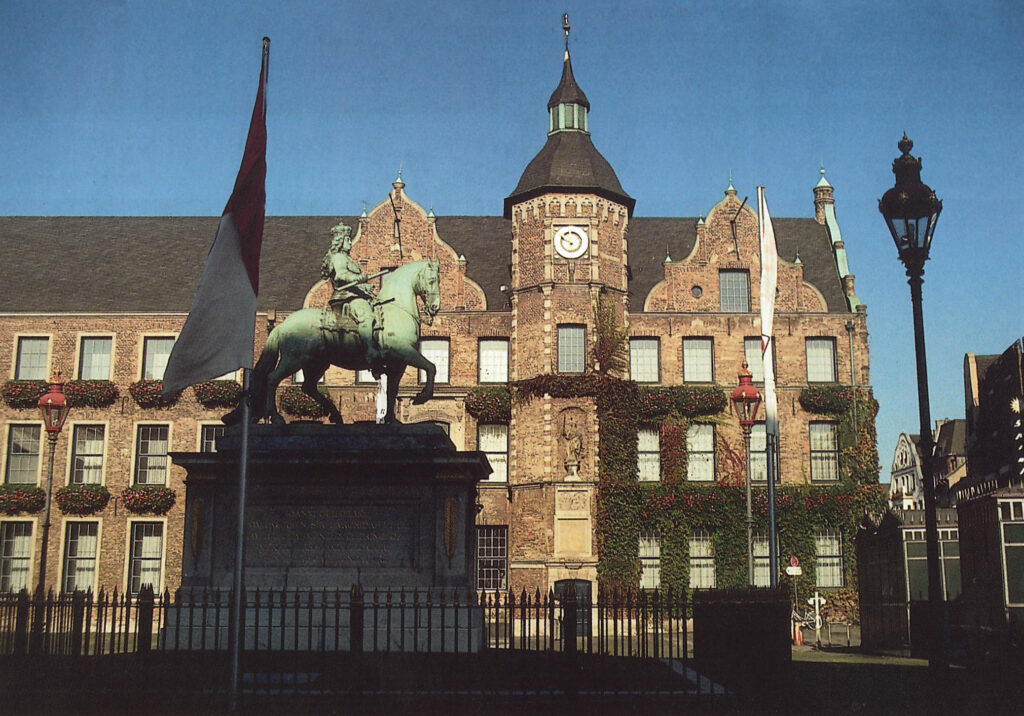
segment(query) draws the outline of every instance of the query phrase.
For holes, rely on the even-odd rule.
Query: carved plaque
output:
[[[418,512],[414,505],[389,504],[385,505],[344,505],[252,506],[246,530],[246,567],[353,568],[392,568],[415,567],[416,546],[418,530]]]

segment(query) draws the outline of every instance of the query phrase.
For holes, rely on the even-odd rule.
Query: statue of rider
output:
[[[351,229],[343,222],[331,228],[332,240],[331,246],[325,255],[321,267],[321,277],[330,281],[334,290],[329,301],[331,307],[339,318],[347,314],[355,324],[366,355],[366,363],[375,376],[379,376],[383,369],[383,355],[373,339],[373,313],[371,302],[377,297],[373,288],[367,281],[367,277],[359,265],[349,254],[352,244]],[[345,287],[355,282],[359,283]]]

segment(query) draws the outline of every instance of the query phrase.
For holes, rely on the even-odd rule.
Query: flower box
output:
[[[2,388],[2,398],[11,408],[37,408],[39,398],[48,390],[48,384],[43,380],[8,380]]]
[[[44,508],[46,499],[45,491],[40,487],[32,485],[8,485],[0,485],[0,512],[9,515],[20,513],[35,513],[40,511]]]
[[[290,415],[298,417],[319,418],[326,416],[327,412],[318,403],[303,392],[301,386],[288,386],[282,390],[279,396],[279,406],[282,411]],[[329,394],[324,387],[317,388],[321,394],[329,399]]]
[[[480,387],[472,388],[467,394],[465,401],[465,410],[480,423],[506,423],[510,420],[511,408],[511,398],[509,388],[502,386],[494,387]]]
[[[220,408],[232,408],[238,405],[242,394],[242,387],[234,380],[216,380],[196,384],[192,387],[197,400],[202,406],[209,409]]]
[[[128,488],[122,491],[121,496],[122,503],[127,510],[135,514],[150,514],[161,515],[167,513],[176,502],[176,493],[166,486],[156,485],[142,485]]]
[[[55,492],[54,499],[61,511],[65,514],[77,515],[82,516],[96,513],[103,510],[109,502],[110,494],[105,486],[98,484],[72,484],[61,488]]]
[[[119,392],[117,386],[110,381],[102,380],[73,380],[64,385],[64,391],[67,397],[67,402],[70,407],[92,407],[96,408],[109,407],[119,398]]]
[[[137,404],[143,408],[164,408],[172,406],[177,403],[180,393],[165,398],[162,393],[163,385],[162,380],[141,380],[133,383],[129,386],[129,392]]]

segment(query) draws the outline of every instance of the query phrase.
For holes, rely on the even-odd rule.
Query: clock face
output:
[[[583,227],[575,226],[564,226],[557,230],[554,237],[554,242],[556,250],[561,257],[568,259],[574,259],[583,256],[586,252],[588,248],[588,239],[586,231]]]

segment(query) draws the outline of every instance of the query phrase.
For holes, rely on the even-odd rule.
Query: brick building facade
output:
[[[441,263],[442,309],[431,327],[424,326],[423,349],[439,366],[435,399],[419,407],[410,402],[418,378],[411,369],[405,377],[398,408],[402,422],[443,422],[458,449],[487,451],[495,472],[479,489],[477,580],[481,588],[549,588],[568,578],[596,584],[600,561],[598,526],[602,421],[593,396],[542,394],[531,400],[513,400],[509,415],[484,423],[466,410],[466,398],[482,387],[502,388],[547,375],[585,376],[595,372],[596,304],[604,301],[628,336],[628,367],[617,377],[645,386],[693,386],[731,390],[745,358],[759,381],[760,271],[757,216],[731,184],[703,218],[634,217],[634,202],[590,140],[588,99],[576,83],[567,51],[561,80],[548,104],[548,140],[504,202],[504,216],[436,217],[407,195],[400,176],[376,206],[359,217],[342,217],[356,235],[352,253],[368,274],[422,257]],[[4,217],[0,219],[0,249],[6,269],[0,292],[0,369],[10,381],[47,378],[58,367],[68,379],[112,380],[120,396],[108,407],[75,407],[56,447],[54,490],[72,481],[104,483],[114,498],[97,514],[74,518],[54,507],[48,585],[133,589],[147,578],[173,590],[180,577],[184,495],[183,470],[167,463],[166,452],[208,449],[223,408],[205,409],[189,388],[171,407],[142,408],[128,392],[133,381],[160,377],[166,350],[184,322],[216,218]],[[823,173],[807,204],[814,217],[774,220],[779,254],[775,357],[781,422],[780,479],[783,486],[830,486],[844,481],[836,420],[804,410],[799,396],[810,386],[868,387],[870,380],[865,306],[857,299],[834,209],[833,192]],[[330,288],[316,277],[335,217],[267,217],[255,349],[260,348],[274,322],[300,307],[326,305]],[[724,412],[686,425],[686,481],[713,484],[731,480],[744,443],[736,421]],[[46,446],[37,411],[0,403],[0,464],[5,483],[45,485]],[[0,516],[3,589],[36,583],[41,513],[18,512]],[[324,385],[349,421],[374,419],[376,384],[332,367]],[[667,433],[656,424],[638,426],[636,481],[658,483]],[[127,512],[120,492],[139,483],[167,484],[178,498],[165,516]],[[724,568],[694,534],[690,586],[708,586]],[[644,587],[658,583],[658,539],[642,532],[635,556]],[[32,277],[46,256],[60,256],[68,271],[61,281],[38,287]],[[816,543],[828,561],[854,551],[826,530]],[[763,426],[754,426],[752,467],[763,481]]]

